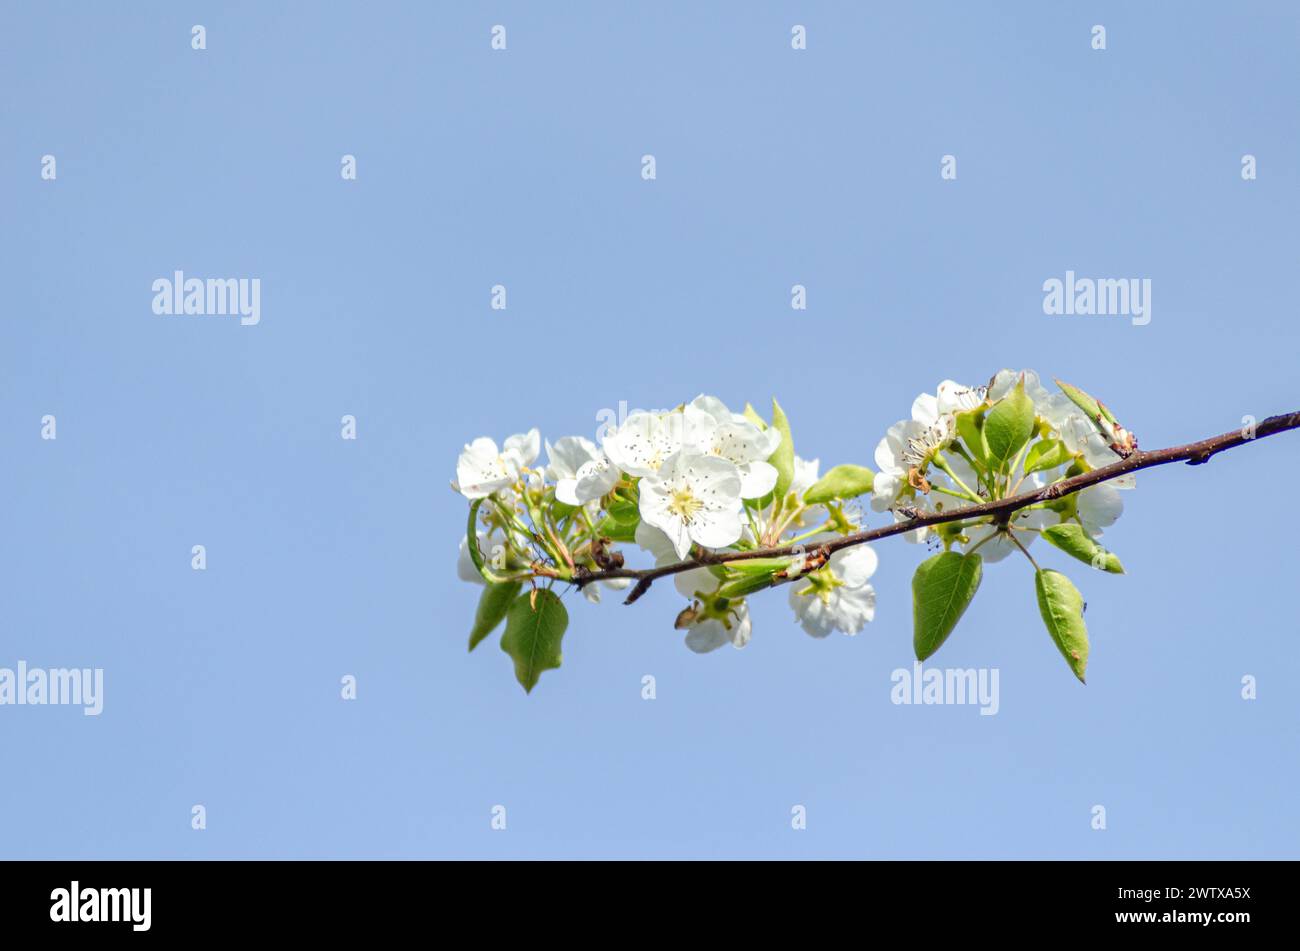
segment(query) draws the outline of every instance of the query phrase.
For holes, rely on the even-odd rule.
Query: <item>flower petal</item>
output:
[[[754,499],[763,497],[774,489],[778,476],[777,470],[767,462],[761,461],[753,461],[739,467],[741,479],[740,492],[740,497],[744,499]]]
[[[530,466],[535,462],[540,452],[541,444],[540,432],[536,427],[526,433],[513,435],[505,439],[502,455],[513,455],[521,467]]]
[[[924,393],[917,396],[912,405],[912,419],[925,427],[933,425],[939,416],[938,400],[934,394]]]

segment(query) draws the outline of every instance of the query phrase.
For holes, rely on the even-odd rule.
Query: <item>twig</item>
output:
[[[1015,511],[1040,502],[1049,501],[1139,470],[1176,462],[1201,466],[1217,453],[1255,440],[1300,427],[1300,411],[1266,418],[1257,425],[1252,435],[1236,430],[1192,443],[1154,451],[1135,451],[1113,463],[1061,481],[1037,490],[987,502],[928,514],[910,510],[906,519],[889,526],[860,531],[829,541],[818,547],[830,555],[839,550],[930,526],[959,520],[992,516],[1005,522]],[[598,580],[629,578],[637,580],[624,603],[631,604],[645,594],[655,580],[692,569],[755,559],[794,556],[801,553],[803,546],[792,544],[739,552],[725,551],[705,553],[686,561],[649,569],[614,568],[589,572],[574,581],[580,587]]]

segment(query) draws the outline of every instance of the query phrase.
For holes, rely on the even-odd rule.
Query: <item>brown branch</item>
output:
[[[1251,437],[1238,430],[1184,445],[1153,451],[1135,451],[1113,463],[1033,491],[997,500],[909,518],[889,526],[856,532],[812,546],[814,551],[827,557],[838,550],[937,524],[991,516],[997,521],[1006,521],[1015,511],[1040,502],[1049,501],[1139,470],[1181,461],[1191,465],[1202,465],[1219,452],[1265,437],[1300,427],[1300,411],[1266,418],[1258,424]],[[595,571],[581,571],[574,581],[580,587],[595,581],[622,578],[636,579],[636,583],[624,603],[631,604],[641,597],[656,579],[693,569],[754,559],[793,556],[806,553],[807,545],[786,545],[739,552],[707,552],[686,561],[649,569],[614,568]]]

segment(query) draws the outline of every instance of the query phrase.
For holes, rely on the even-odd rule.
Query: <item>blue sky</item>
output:
[[[980,383],[1001,367],[1032,367],[1100,394],[1149,448],[1184,442],[1296,407],[1295,212],[1300,196],[1295,78],[1300,16],[1291,4],[337,4],[156,4],[13,7],[0,30],[0,249],[7,299],[0,335],[0,446],[5,454],[0,665],[103,667],[104,713],[92,718],[71,707],[0,707],[0,855],[7,857],[751,857],[975,858],[1295,857],[1300,840],[1293,543],[1266,515],[1300,462],[1300,436],[1280,435],[1191,468],[1145,472],[1107,540],[1129,571],[1115,578],[1064,563],[1087,598],[1092,650],[1087,687],[1076,683],[1042,628],[1023,560],[988,565],[980,594],[935,663],[1000,670],[1000,711],[890,703],[890,671],[911,665],[910,575],[924,553],[894,538],[879,544],[878,617],[859,637],[807,638],[780,596],[755,599],[753,643],[697,657],[670,626],[680,605],[669,585],[630,607],[570,598],[563,666],[525,697],[495,641],[464,652],[477,594],[453,573],[466,503],[446,487],[464,441],[526,430],[593,436],[602,408],[670,405],[708,390],[735,406],[781,399],[800,455],[867,464],[883,430],[944,377]],[[179,269],[192,276],[261,278],[261,323],[154,316],[150,283]],[[1065,274],[1152,280],[1152,322],[1043,315],[1042,283]],[[358,440],[339,439],[342,415],[357,416]],[[192,545],[206,545],[208,570],[190,570]],[[794,283],[808,287],[808,310],[790,309]],[[807,26],[807,50],[790,49],[791,25]],[[507,311],[488,308],[496,283],[508,287]],[[339,699],[344,674],[358,678],[358,700]],[[957,156],[957,180],[940,180],[942,155]],[[190,49],[191,25],[207,27],[207,50]],[[507,51],[488,48],[496,23],[507,26]],[[342,155],[356,155],[358,180],[340,178]],[[1242,155],[1256,155],[1258,179],[1242,180]],[[57,416],[57,440],[39,438],[44,415]],[[208,828],[190,829],[192,805],[206,806]],[[508,829],[489,828],[495,804],[507,806]],[[1106,26],[1107,50],[1090,48],[1092,25]],[[657,179],[641,179],[641,155],[656,156]],[[1258,700],[1241,699],[1244,675],[1258,678]],[[791,829],[792,806],[806,806],[807,830]],[[657,678],[657,700],[640,699],[645,674]]]

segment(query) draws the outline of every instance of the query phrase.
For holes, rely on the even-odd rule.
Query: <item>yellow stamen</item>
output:
[[[702,506],[702,502],[693,495],[689,488],[673,489],[672,498],[668,505],[669,511],[677,515],[688,523]]]

